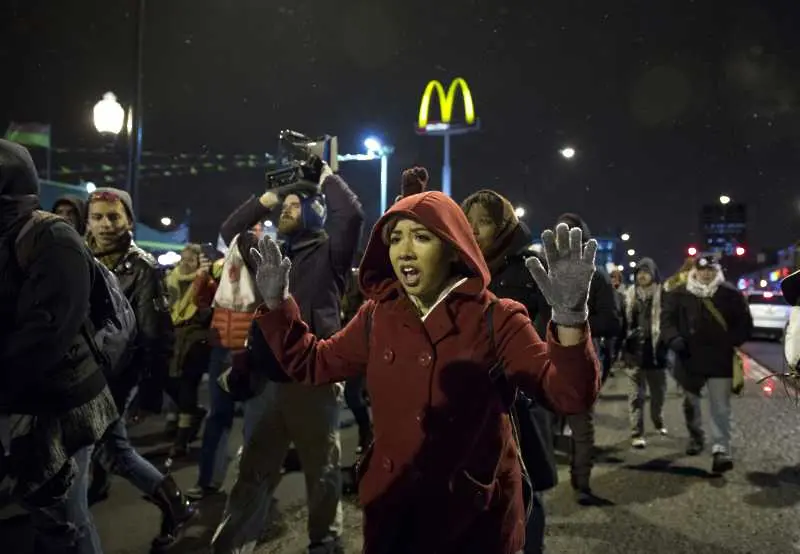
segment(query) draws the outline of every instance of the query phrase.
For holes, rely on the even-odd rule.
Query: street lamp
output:
[[[719,198],[719,201],[722,205],[726,205],[730,203],[731,202],[731,198],[729,196],[725,195],[721,195]]]
[[[96,188],[97,188],[94,182],[86,182],[84,185],[87,192],[87,193],[91,194],[91,193],[95,192]]]
[[[636,252],[634,249],[629,249],[628,248],[627,253],[629,256],[634,256]]]
[[[636,267],[636,262],[632,261],[630,262],[629,263],[629,267],[632,269]]]
[[[170,226],[172,223],[172,219],[168,217],[162,217],[160,220],[161,224],[166,227],[166,226]]]
[[[630,240],[630,238],[631,238],[629,233],[623,233],[620,237],[620,239],[624,242],[626,242]]]
[[[514,212],[517,218],[521,218],[524,217],[526,212],[524,208],[520,206],[519,206],[515,208]]]
[[[560,154],[566,159],[571,159],[575,156],[576,152],[574,148],[568,146],[560,150]]]
[[[125,119],[125,111],[118,101],[116,95],[112,92],[106,92],[101,100],[94,106],[93,113],[94,126],[99,133],[106,135],[118,135],[122,130]]]
[[[386,209],[388,198],[388,156],[392,153],[392,148],[384,145],[376,137],[369,137],[363,142],[369,156],[380,158],[381,168],[380,181],[381,187],[380,214],[384,213]]]

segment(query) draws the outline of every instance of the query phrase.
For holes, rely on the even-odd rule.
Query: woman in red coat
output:
[[[542,400],[555,411],[568,414],[585,412],[592,406],[598,391],[598,367],[586,323],[586,303],[597,243],[590,241],[583,250],[580,231],[562,226],[542,234],[550,266],[547,274],[538,261],[528,266],[554,310],[545,343],[539,338],[522,305],[508,299],[498,300],[492,309],[493,337],[487,325],[487,310],[496,297],[486,290],[491,277],[466,217],[456,203],[440,192],[427,192],[402,198],[375,225],[359,270],[360,286],[368,299],[345,328],[326,341],[315,338],[301,319],[298,307],[287,291],[290,264],[268,237],[259,244],[257,282],[265,304],[255,318],[282,368],[296,380],[311,385],[341,381],[365,372],[374,415],[374,444],[364,463],[359,495],[364,511],[364,553],[369,554],[513,554],[523,549],[525,522],[522,492],[522,474],[504,400],[490,377],[490,369],[500,361],[509,383]]]

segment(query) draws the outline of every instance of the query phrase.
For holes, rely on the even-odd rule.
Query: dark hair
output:
[[[401,196],[404,197],[424,192],[426,191],[429,178],[429,174],[426,168],[420,166],[416,166],[403,171],[401,179]]]
[[[466,215],[474,205],[478,204],[485,208],[496,225],[503,225],[505,213],[504,209],[505,207],[503,199],[498,195],[489,191],[480,191],[466,198],[462,204],[462,209]]]

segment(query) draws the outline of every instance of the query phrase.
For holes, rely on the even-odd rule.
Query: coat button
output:
[[[383,360],[387,363],[392,363],[394,359],[394,353],[390,348],[389,350],[388,348],[384,350],[383,355]]]
[[[382,466],[385,471],[390,472],[393,470],[393,464],[392,460],[385,456],[382,462]]]
[[[419,364],[424,367],[428,367],[431,363],[432,357],[429,352],[424,352],[419,355],[418,360]]]

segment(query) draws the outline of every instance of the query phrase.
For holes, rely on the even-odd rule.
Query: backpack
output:
[[[106,377],[112,379],[119,376],[128,367],[133,356],[137,327],[134,311],[123,292],[115,275],[91,254],[92,285],[90,292],[90,305],[88,321],[81,326],[81,333],[85,339],[94,358],[102,368]],[[36,211],[20,230],[15,241],[15,250],[18,264],[24,273],[31,264],[29,256],[33,252],[37,236],[44,228],[63,219],[56,215],[41,211]]]

